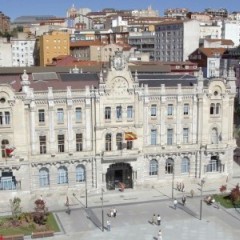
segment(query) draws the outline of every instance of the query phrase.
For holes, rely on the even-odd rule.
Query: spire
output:
[[[21,83],[22,87],[22,91],[25,93],[28,93],[29,89],[29,87],[30,83],[28,74],[27,74],[25,69],[24,68],[24,72],[21,76],[21,81],[22,79]]]

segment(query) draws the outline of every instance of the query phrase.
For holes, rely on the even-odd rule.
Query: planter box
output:
[[[46,231],[42,232],[33,232],[31,236],[32,239],[39,238],[51,237],[54,236],[54,231]]]
[[[24,240],[24,235],[22,234],[17,234],[19,235],[14,235],[4,236],[3,239],[6,240]]]

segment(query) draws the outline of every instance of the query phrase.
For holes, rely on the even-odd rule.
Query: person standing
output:
[[[113,210],[113,217],[116,217],[117,211],[115,207]]]
[[[185,187],[184,183],[182,183],[181,188],[182,193],[183,192]]]
[[[157,223],[159,227],[161,223],[161,217],[158,213],[157,219]]]
[[[185,206],[186,200],[186,198],[184,194],[182,197],[182,202],[183,206]]]
[[[157,215],[153,214],[152,219],[152,224],[156,224],[156,216]]]
[[[162,240],[162,231],[160,229],[158,233],[158,238],[156,239],[161,240]]]
[[[177,208],[177,206],[178,202],[176,198],[175,198],[173,202],[174,206],[175,211]]]
[[[110,220],[107,220],[107,231],[111,231],[111,224]]]

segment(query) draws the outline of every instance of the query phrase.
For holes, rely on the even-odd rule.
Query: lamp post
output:
[[[88,208],[88,195],[87,190],[88,192],[87,185],[87,172],[85,167],[85,207]]]
[[[175,171],[175,165],[173,160],[173,166],[172,179],[172,199],[174,199],[174,185]]]
[[[104,191],[102,187],[101,192],[101,196],[102,206],[101,204],[102,212],[102,232],[104,232],[104,216],[103,203],[103,191]]]
[[[203,201],[202,200],[203,186],[205,182],[204,178],[202,179],[201,180],[201,192],[200,205],[200,220],[202,220],[202,203]]]

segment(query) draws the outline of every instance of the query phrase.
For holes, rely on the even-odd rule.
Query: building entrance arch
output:
[[[133,178],[132,180],[133,173],[131,165],[128,163],[117,163],[110,165],[108,169],[107,168],[106,181],[107,186],[106,186],[108,190],[114,190],[115,188],[119,188],[119,184],[123,183],[125,186],[125,188],[133,188]]]

